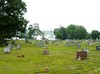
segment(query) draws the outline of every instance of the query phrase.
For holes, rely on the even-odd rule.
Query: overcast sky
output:
[[[29,22],[30,24],[39,23],[39,26],[41,30],[54,30],[55,28],[59,28],[61,25],[65,27],[66,27],[71,24],[81,25],[85,27],[89,33],[90,32],[93,30],[97,30],[100,31],[100,0],[24,0],[22,1],[26,2],[27,8],[27,13],[25,14],[25,18],[30,21]]]

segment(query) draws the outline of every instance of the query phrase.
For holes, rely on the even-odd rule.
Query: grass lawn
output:
[[[0,46],[0,74],[100,74],[100,51],[97,51],[96,48],[97,43],[96,45],[96,43],[91,46],[87,45],[87,43],[81,43],[81,48],[80,48],[81,50],[83,48],[87,48],[89,49],[88,58],[89,59],[83,60],[78,60],[74,59],[76,58],[76,51],[80,49],[78,47],[77,49],[77,46],[65,46],[65,42],[62,42],[58,45],[52,45],[50,42],[49,45],[45,45],[48,46],[49,54],[47,55],[43,55],[42,52],[44,49],[43,47],[38,47],[34,45],[34,41],[32,41],[32,44],[25,44],[25,42],[23,41],[18,41],[16,42],[21,44],[21,49],[18,50],[14,49],[11,50],[10,54],[4,54],[3,51],[4,47]],[[49,71],[48,73],[41,73],[44,72],[46,67],[48,67]],[[17,55],[22,55],[22,54],[26,56],[24,57],[17,57]]]

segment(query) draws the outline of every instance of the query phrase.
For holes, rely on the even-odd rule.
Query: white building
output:
[[[42,31],[44,34],[44,38],[48,39],[49,40],[56,40],[55,37],[54,33],[52,32],[54,31]],[[36,38],[38,40],[42,40],[42,36],[40,35],[35,36],[33,37]]]

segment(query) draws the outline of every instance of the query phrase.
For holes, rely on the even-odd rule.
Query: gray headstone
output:
[[[79,42],[77,45],[77,48],[81,48],[81,46]]]
[[[10,53],[10,48],[6,47],[4,49],[4,53]]]
[[[41,54],[49,54],[49,50],[43,50],[43,53]]]
[[[87,44],[89,45],[93,45],[93,43],[91,42],[89,43]]]
[[[96,50],[100,50],[100,45],[98,46],[96,46]]]
[[[16,49],[21,49],[21,45],[19,44],[17,44],[16,47]]]
[[[8,48],[11,50],[12,48],[13,50],[13,45],[12,44],[8,44],[7,47]]]

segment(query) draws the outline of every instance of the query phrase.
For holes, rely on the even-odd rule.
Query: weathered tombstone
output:
[[[4,53],[7,54],[5,53],[10,53],[10,49],[7,47],[4,48]]]
[[[16,47],[16,49],[21,49],[21,45],[19,44],[17,44]]]
[[[71,41],[67,39],[66,42],[66,46],[70,46],[71,45]]]
[[[81,48],[81,46],[79,42],[77,45],[77,48]]]
[[[12,44],[8,44],[7,47],[8,48],[11,50],[12,48],[13,50],[13,45]]]
[[[29,42],[29,44],[32,44],[32,42]]]
[[[100,50],[100,45],[98,46],[96,46],[96,50]]]
[[[42,47],[44,46],[44,42],[42,41],[40,41],[37,45],[37,46]]]
[[[42,54],[49,54],[49,51],[47,46],[45,46]]]
[[[87,44],[90,45],[90,46],[94,44],[91,42]]]
[[[43,50],[43,53],[41,54],[49,54],[49,50]]]
[[[76,55],[76,59],[79,60],[85,60],[87,57],[87,53],[88,52],[84,51],[78,50],[80,51],[77,51]]]
[[[70,42],[66,42],[66,45],[64,46],[70,46]]]
[[[49,40],[47,39],[45,39],[45,43],[48,44],[49,44]]]

